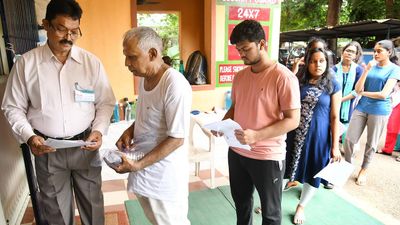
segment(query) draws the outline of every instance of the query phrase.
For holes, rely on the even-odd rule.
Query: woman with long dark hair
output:
[[[377,150],[379,140],[386,126],[390,114],[392,110],[389,96],[397,82],[400,80],[400,68],[397,64],[397,59],[392,41],[388,40],[383,40],[376,43],[374,50],[374,60],[371,60],[364,68],[364,72],[355,86],[355,90],[361,97],[352,115],[344,143],[345,157],[346,161],[351,163],[354,153],[354,144],[358,142],[366,126],[367,128],[367,142],[366,142],[363,162],[356,181],[356,185],[366,185],[366,181],[367,169],[372,160],[373,155]]]
[[[298,77],[300,77],[305,72],[306,68],[304,67],[305,61],[309,53],[310,49],[319,48],[326,50],[327,48],[327,44],[324,39],[323,39],[319,37],[311,37],[308,41],[308,43],[305,49],[305,55],[299,59],[296,59],[294,65],[293,63],[292,72]]]
[[[339,113],[341,97],[341,88],[328,66],[330,59],[326,50],[319,48],[310,49],[310,50],[305,62],[306,69],[300,78],[301,104],[301,120],[298,128],[288,134],[287,157],[287,168],[285,176],[290,182],[297,181],[303,183],[303,187],[299,203],[296,210],[293,223],[296,224],[303,224],[305,220],[304,208],[314,195],[321,182],[321,178],[314,178],[314,176],[328,164],[330,160],[338,161],[342,158],[339,149]]]

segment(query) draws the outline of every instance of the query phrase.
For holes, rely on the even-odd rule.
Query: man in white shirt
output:
[[[123,52],[126,58],[124,63],[135,76],[141,77],[139,87],[139,95],[137,103],[137,116],[135,121],[122,135],[117,142],[118,149],[123,150],[135,148],[135,152],[143,152],[145,156],[136,162],[123,156],[122,164],[115,168],[116,172],[123,173],[130,172],[128,179],[128,190],[135,193],[147,217],[152,224],[165,225],[187,225],[191,222],[187,219],[188,207],[188,170],[187,141],[191,104],[191,87],[183,75],[163,62],[162,57],[162,40],[155,31],[147,27],[140,27],[129,30],[125,35],[123,43]]]
[[[91,164],[98,156],[98,150],[102,143],[102,135],[107,131],[112,112],[115,99],[105,71],[99,59],[92,54],[72,44],[82,35],[79,25],[82,11],[78,3],[73,0],[52,0],[48,5],[43,25],[47,33],[48,40],[46,45],[34,49],[21,56],[13,67],[9,77],[2,105],[2,109],[20,143],[27,143],[35,157],[35,165],[42,203],[40,210],[48,224],[74,224],[74,195],[80,214],[82,224],[104,225],[104,210],[103,195],[101,189],[101,167]],[[44,143],[47,138],[53,138],[67,140],[83,140],[94,143],[88,146],[60,149],[54,149]]]

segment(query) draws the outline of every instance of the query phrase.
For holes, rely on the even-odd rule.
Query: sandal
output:
[[[327,189],[333,189],[334,187],[334,185],[333,184],[328,182],[328,183],[324,185],[324,188]]]
[[[376,153],[390,156],[392,155],[392,153],[388,153],[382,150],[378,150]]]
[[[400,162],[400,157],[399,155],[396,159],[396,161]]]
[[[298,182],[296,181],[290,181],[288,182],[287,182],[285,186],[283,191],[287,191],[294,187],[298,186]]]

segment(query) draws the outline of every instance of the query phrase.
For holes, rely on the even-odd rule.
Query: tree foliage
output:
[[[352,0],[351,3],[351,8],[350,21],[357,21],[371,19],[381,19],[385,18],[385,1],[383,0]]]
[[[163,24],[162,29],[159,30],[159,34],[163,39],[166,38],[178,39],[179,26],[179,22],[177,14],[171,14],[173,13],[164,15],[166,16],[161,19],[161,24]]]
[[[281,31],[304,29],[310,28],[321,27],[325,26],[326,22],[327,8],[328,10],[327,0],[286,0],[282,3],[281,16]]]
[[[328,10],[328,0],[286,0],[282,2],[281,19],[281,31],[307,29],[326,26]],[[339,24],[345,24],[350,22],[354,22],[362,20],[375,19],[383,19],[388,16],[395,18],[400,19],[400,1],[380,0],[343,0],[339,14]]]

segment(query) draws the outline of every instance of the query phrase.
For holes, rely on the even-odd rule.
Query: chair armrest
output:
[[[195,116],[192,116],[192,120],[194,121],[195,125],[198,125],[206,136],[210,138],[213,137],[215,136],[211,133],[211,131],[203,127],[203,123],[198,120]]]
[[[195,116],[192,116],[191,118],[194,123],[194,126],[197,125],[201,128],[202,132],[209,138],[209,148],[210,152],[213,151],[214,151],[215,145],[215,137],[213,133],[209,130],[205,128],[204,129],[203,123],[198,120]]]

